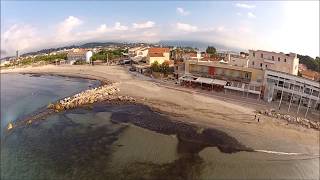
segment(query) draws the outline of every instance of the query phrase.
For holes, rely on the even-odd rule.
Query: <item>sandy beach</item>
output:
[[[141,99],[144,104],[157,111],[167,113],[172,115],[178,120],[199,125],[205,127],[211,127],[225,132],[234,137],[243,144],[252,148],[276,151],[319,155],[319,131],[315,130],[288,124],[284,121],[261,115],[259,124],[254,118],[255,111],[266,108],[266,103],[262,101],[257,101],[254,99],[245,99],[232,95],[224,95],[220,93],[214,92],[209,95],[190,89],[183,88],[177,85],[161,83],[149,80],[145,77],[128,72],[127,68],[116,66],[75,66],[65,65],[61,66],[47,65],[49,66],[20,68],[1,70],[1,73],[34,73],[60,75],[90,78],[104,81],[108,80],[119,83],[120,90],[119,95],[130,96]],[[291,149],[294,145],[294,150]]]

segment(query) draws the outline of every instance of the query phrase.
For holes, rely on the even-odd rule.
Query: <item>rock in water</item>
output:
[[[7,130],[11,130],[13,128],[13,124],[10,122],[7,127]]]

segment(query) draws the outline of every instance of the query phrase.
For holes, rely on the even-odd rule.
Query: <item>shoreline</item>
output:
[[[260,124],[250,120],[254,114],[255,109],[240,106],[236,104],[231,104],[209,97],[206,99],[201,98],[196,100],[194,104],[199,104],[204,108],[195,109],[189,100],[183,96],[191,97],[193,98],[203,96],[188,92],[182,92],[164,87],[155,83],[141,80],[126,72],[119,67],[101,66],[88,67],[74,66],[67,66],[57,67],[47,66],[45,67],[24,69],[20,69],[12,72],[0,72],[3,73],[22,73],[44,75],[56,75],[65,77],[84,78],[101,81],[114,82],[119,83],[121,90],[119,94],[134,97],[140,103],[149,107],[156,112],[162,112],[171,116],[182,119],[183,122],[194,124],[209,128],[220,128],[228,134],[247,144],[252,144],[256,138],[248,138],[249,134],[255,134],[262,141],[269,139],[267,138],[275,139],[275,138],[287,141],[294,144],[299,142],[293,142],[298,139],[300,143],[308,145],[309,151],[315,152],[319,152],[319,131],[302,127],[297,127],[297,125],[287,124],[281,120],[276,119],[262,115],[263,119]],[[177,97],[162,99],[165,96],[161,95],[157,96],[154,92],[159,92],[160,89],[171,94],[181,94],[182,97]],[[231,108],[239,108],[237,113],[224,107],[235,106]],[[96,75],[104,69],[111,71],[101,75]],[[205,107],[209,105],[218,108],[215,113],[210,113],[216,109]],[[179,98],[178,102],[173,102],[174,98]],[[241,131],[246,131],[248,135],[242,134]],[[219,112],[219,105],[224,106]],[[83,69],[89,69],[84,74]],[[230,122],[230,119],[234,119],[234,122]],[[144,92],[140,91],[142,86]],[[254,128],[255,126],[259,129]]]

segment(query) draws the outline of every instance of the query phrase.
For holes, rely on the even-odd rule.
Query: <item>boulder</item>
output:
[[[50,103],[49,103],[47,107],[49,109],[53,109],[54,108],[54,104]]]
[[[10,122],[9,121],[7,128],[7,130],[9,130],[13,129],[13,124]]]

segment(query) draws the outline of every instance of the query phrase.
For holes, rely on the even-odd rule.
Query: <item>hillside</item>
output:
[[[297,57],[298,56],[300,64],[304,64],[308,69],[315,71],[320,72],[320,59],[319,57],[315,57],[317,58],[315,59],[307,55],[299,55],[298,53]]]

